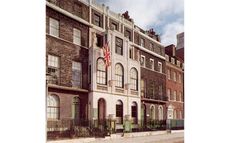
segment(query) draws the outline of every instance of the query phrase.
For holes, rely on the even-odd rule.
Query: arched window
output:
[[[118,124],[122,124],[123,122],[123,104],[121,100],[118,100],[116,103],[116,120],[117,118],[116,123]]]
[[[60,113],[60,104],[59,97],[56,95],[48,95],[47,98],[47,119],[59,119]]]
[[[150,116],[151,120],[155,120],[155,106],[153,105],[151,105],[150,110]]]
[[[124,73],[123,66],[120,64],[116,64],[115,67],[115,72],[116,86],[119,87],[123,88],[124,86]]]
[[[131,89],[136,90],[138,90],[138,73],[136,69],[135,68],[131,68],[130,73],[130,77]]]
[[[72,117],[74,121],[75,124],[78,124],[80,120],[80,99],[78,97],[74,97],[72,101]]]
[[[104,60],[102,58],[98,58],[97,63],[97,82],[98,84],[102,84],[106,85],[107,83],[107,72]]]
[[[132,123],[135,124],[137,124],[137,119],[138,115],[137,108],[138,110],[137,105],[137,103],[136,102],[132,102],[131,109],[132,122],[133,121]]]
[[[158,112],[159,120],[163,120],[163,107],[161,106],[158,107]]]

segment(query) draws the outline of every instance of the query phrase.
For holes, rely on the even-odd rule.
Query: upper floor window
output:
[[[169,89],[167,89],[167,92],[168,100],[170,100],[171,90]]]
[[[94,12],[93,18],[93,22],[96,26],[101,27],[102,27],[102,23],[101,25],[102,21],[101,23],[102,19],[101,21],[101,16],[95,13]]]
[[[169,61],[169,56],[167,55],[165,55],[166,61]]]
[[[130,46],[129,49],[129,57],[130,59],[134,59],[134,47]]]
[[[55,120],[59,119],[60,113],[60,104],[59,97],[56,95],[48,95],[47,98],[47,118],[50,119],[57,119]]]
[[[119,31],[118,30],[118,25],[116,23],[112,22],[111,25],[111,29]]]
[[[153,71],[154,69],[154,59],[150,59],[150,67]]]
[[[174,101],[176,101],[178,99],[176,98],[177,94],[175,90],[173,96],[174,94]]]
[[[161,74],[162,72],[162,63],[160,62],[158,62],[158,70]]]
[[[182,92],[179,92],[179,96],[178,99],[179,97],[178,101],[182,101]]]
[[[129,30],[125,30],[124,34],[126,38],[127,37],[129,40],[130,42],[131,40],[131,32]]]
[[[96,34],[97,42],[96,46],[97,44],[97,47],[103,47],[103,36],[98,34]]]
[[[120,55],[123,55],[123,40],[117,37],[116,36],[115,46],[116,44],[115,52]]]
[[[51,18],[49,18],[49,34],[56,37],[59,37],[59,21],[55,19]]]
[[[172,56],[171,58],[171,63],[174,64],[175,64],[175,60]]]
[[[97,82],[98,84],[102,84],[106,85],[107,83],[107,72],[104,60],[102,58],[98,58],[97,63]]]
[[[173,72],[173,80],[176,81],[176,72]]]
[[[123,66],[120,64],[116,64],[115,67],[115,74],[116,82],[116,86],[119,87],[123,88],[124,86],[124,73]]]
[[[178,74],[178,78],[180,84],[181,82],[181,74]]]
[[[177,60],[177,66],[180,67],[180,61]]]
[[[48,55],[48,67],[47,71],[48,69],[48,75],[49,73],[52,77],[53,78],[49,80],[52,80],[49,82],[56,83],[57,85],[59,74],[60,74],[59,71],[60,73],[59,68],[60,68],[59,61],[59,57],[52,55]]]
[[[145,97],[146,91],[146,83],[144,79],[141,79],[141,96],[144,97]]]
[[[145,56],[141,55],[140,64],[141,66],[145,67]]]
[[[73,28],[73,43],[79,45],[81,45],[81,31],[79,29]]]
[[[77,62],[73,61],[72,64],[72,86],[75,86],[81,88],[82,86],[82,64],[79,62]]]
[[[135,68],[131,68],[130,73],[130,77],[131,89],[136,90],[138,90],[138,74],[136,69]]]
[[[145,42],[144,44],[144,39],[142,37],[140,40],[140,44],[143,48],[144,46]]]
[[[170,78],[170,71],[171,70],[167,69],[167,76],[170,81],[171,76]]]

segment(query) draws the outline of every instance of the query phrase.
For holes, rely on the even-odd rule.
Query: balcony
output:
[[[144,94],[146,95],[142,97],[143,99],[156,100],[164,101],[168,101],[168,97],[166,96],[157,95],[155,96]]]

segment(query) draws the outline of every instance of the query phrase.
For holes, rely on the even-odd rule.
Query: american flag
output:
[[[103,47],[104,58],[106,66],[107,67],[111,65],[110,56],[110,52],[108,43],[107,41]]]

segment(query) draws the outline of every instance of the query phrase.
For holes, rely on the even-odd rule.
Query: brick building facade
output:
[[[160,125],[165,128],[168,110],[168,106],[175,108],[179,112],[183,112],[183,103],[170,100],[172,98],[167,96],[167,89],[171,88],[180,92],[184,84],[176,84],[167,78],[167,70],[175,71],[182,75],[184,71],[165,60],[165,52],[169,55],[168,48],[164,48],[160,41],[160,37],[151,29],[146,31],[135,25],[133,19],[130,18],[127,11],[123,15],[112,12],[107,6],[98,4],[95,0],[47,0],[46,5],[46,49],[47,110],[48,131],[54,131],[54,125],[64,130],[68,130],[73,122],[77,126],[81,125],[86,121],[84,125],[99,128],[104,125],[111,127],[116,131],[121,130],[131,131],[143,127],[150,126],[148,121],[154,121],[151,126]],[[110,50],[111,65],[106,67],[104,58],[103,47],[107,42]],[[108,125],[108,121],[115,123]],[[161,122],[156,124],[155,121]]]
[[[168,118],[171,119],[184,119],[184,76],[183,61],[179,58],[177,57],[176,53],[176,49],[175,45],[170,45],[166,47],[165,46],[166,60],[166,71],[167,75],[166,86],[166,90],[168,98],[169,99],[167,104],[168,108]]]

